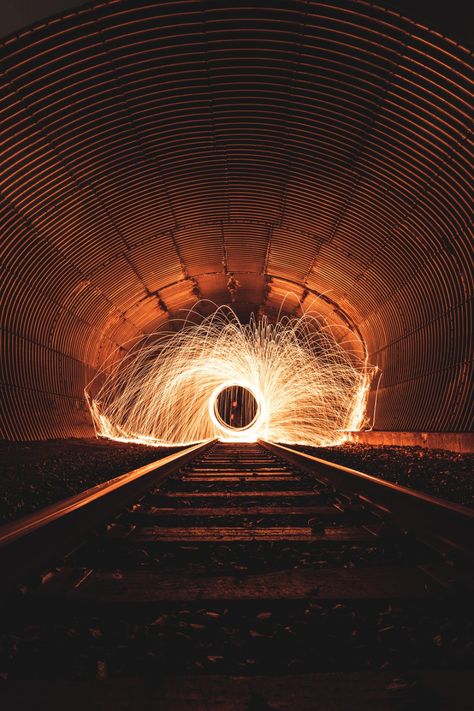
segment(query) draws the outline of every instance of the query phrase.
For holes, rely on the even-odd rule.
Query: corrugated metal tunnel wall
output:
[[[472,60],[467,49],[395,13],[363,2],[177,3],[111,0],[68,13],[4,41],[0,47],[1,193],[1,438],[18,439],[91,435],[91,424],[82,395],[84,386],[108,353],[134,336],[151,331],[171,315],[203,298],[232,303],[239,312],[276,309],[289,289],[305,300],[319,294],[328,319],[349,321],[367,344],[370,361],[383,369],[375,426],[380,429],[461,431],[469,428],[471,262],[469,235],[471,226]],[[229,290],[231,274],[237,283]]]

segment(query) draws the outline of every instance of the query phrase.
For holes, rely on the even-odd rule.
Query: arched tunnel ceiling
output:
[[[201,298],[234,305],[244,318],[252,310],[275,311],[289,290],[307,303],[314,298],[324,314],[333,324],[349,323],[367,346],[370,361],[382,369],[375,426],[381,429],[460,430],[469,428],[470,314],[472,291],[469,233],[471,228],[472,58],[468,49],[391,11],[359,1],[259,3],[159,3],[113,0],[83,7],[6,39],[1,49],[0,105],[3,153],[1,205],[2,353],[2,415],[0,437],[29,438],[90,434],[91,426],[81,391],[96,367],[113,349],[154,328]]]

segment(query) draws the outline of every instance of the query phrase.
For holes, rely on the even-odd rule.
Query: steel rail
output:
[[[105,523],[117,514],[130,502],[135,500],[150,487],[159,484],[211,446],[217,440],[208,441],[191,446],[88,489],[78,494],[7,523],[0,527],[0,568],[2,572],[0,587],[0,594],[7,593],[22,580],[24,575],[31,575],[43,570],[80,543],[89,532],[99,525]]]
[[[317,477],[321,477],[343,493],[357,496],[362,500],[393,515],[394,519],[406,530],[414,534],[419,540],[444,552],[474,559],[474,510],[382,479],[345,466],[328,461],[286,446],[263,440],[258,440],[263,447],[290,463]]]

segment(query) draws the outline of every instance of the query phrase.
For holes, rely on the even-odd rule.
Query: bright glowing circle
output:
[[[242,380],[229,380],[219,385],[212,393],[209,400],[208,412],[213,425],[221,431],[221,439],[232,440],[247,440],[256,439],[264,426],[267,418],[267,410],[265,401],[261,392],[254,385]],[[219,395],[227,389],[227,388],[240,387],[249,392],[255,399],[257,408],[256,413],[253,419],[247,426],[240,428],[230,427],[217,415],[217,402]]]
[[[217,419],[226,426],[233,429],[242,430],[250,428],[253,424],[258,414],[258,405],[253,395],[247,388],[243,388],[239,386],[232,386],[221,391],[215,399],[214,410]]]

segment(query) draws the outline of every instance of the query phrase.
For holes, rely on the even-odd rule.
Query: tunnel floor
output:
[[[18,443],[0,442],[0,458],[2,462],[2,485],[0,495],[0,524],[75,494],[120,474],[160,458],[180,448],[156,448],[91,438]],[[441,450],[422,449],[418,447],[399,447],[346,444],[342,446],[325,448],[294,447],[321,457],[442,498],[469,506],[474,506],[473,455],[459,454]]]
[[[438,553],[402,530],[371,506],[361,505],[318,478],[292,466],[259,445],[215,445],[132,504],[70,554],[64,562],[27,588],[3,614],[0,665],[10,699],[15,692],[26,700],[42,689],[49,708],[61,708],[66,694],[71,694],[72,709],[85,699],[106,699],[110,709],[123,687],[119,708],[141,708],[139,698],[160,700],[159,708],[264,711],[275,709],[410,708],[449,702],[452,679],[464,693],[473,663],[471,600],[469,594],[444,588],[435,570],[445,563]],[[349,688],[356,698],[348,707]],[[315,702],[315,693],[321,694],[321,705]]]

